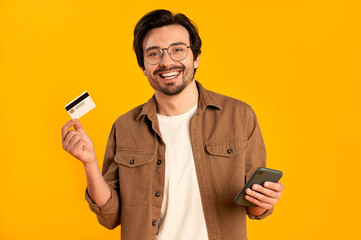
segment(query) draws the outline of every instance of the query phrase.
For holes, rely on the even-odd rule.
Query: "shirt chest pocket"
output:
[[[122,149],[117,151],[114,160],[119,166],[119,180],[120,200],[122,204],[135,205],[143,205],[148,203],[149,199],[151,169],[154,158],[154,154],[147,152]]]
[[[213,183],[216,194],[220,196],[225,196],[234,195],[238,193],[242,188],[244,184],[245,176],[245,165],[246,149],[247,143],[245,138],[233,138],[231,139],[227,139],[215,140],[211,141],[206,144],[206,148],[208,155],[210,164]]]

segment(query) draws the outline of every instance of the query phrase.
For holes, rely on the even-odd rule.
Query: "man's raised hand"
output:
[[[92,140],[88,136],[84,130],[79,120],[74,119],[67,122],[61,129],[62,133],[62,139],[63,149],[68,152],[83,163],[85,165],[96,162],[96,157]],[[74,125],[74,130],[70,128]]]

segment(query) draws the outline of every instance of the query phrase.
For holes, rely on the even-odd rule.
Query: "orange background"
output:
[[[62,149],[60,129],[70,118],[63,106],[84,91],[88,91],[97,107],[81,118],[84,128],[94,141],[100,167],[111,125],[118,116],[147,100],[153,92],[138,66],[132,48],[132,32],[137,21],[147,12],[160,8],[184,13],[197,23],[204,44],[196,77],[206,88],[243,100],[253,107],[258,116],[268,152],[268,166],[284,171],[283,182],[285,189],[273,215],[263,221],[248,221],[249,240],[353,239],[360,234],[358,217],[361,213],[359,206],[361,123],[360,105],[361,7],[360,1],[285,1],[245,1],[227,0],[215,2],[186,0],[181,2],[159,1],[133,1],[55,0],[0,0],[0,99],[1,103],[0,186],[0,240],[27,239],[120,239],[120,228],[110,231],[100,226],[84,199],[86,180],[82,165]]]

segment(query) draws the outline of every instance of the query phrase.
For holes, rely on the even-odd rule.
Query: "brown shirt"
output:
[[[242,240],[247,240],[246,223],[246,214],[253,219],[261,219],[272,213],[273,208],[257,218],[248,214],[246,208],[235,204],[233,200],[257,167],[266,165],[266,152],[260,129],[255,115],[250,106],[241,101],[206,90],[197,82],[199,93],[198,108],[191,121],[191,139],[198,182],[209,239]],[[97,216],[99,223],[111,230],[121,224],[121,239],[132,240],[154,239],[158,231],[158,224],[163,196],[166,158],[165,153],[166,147],[162,139],[157,118],[157,105],[154,95],[148,102],[119,117],[112,126],[105,154],[102,171],[103,175],[111,190],[111,196],[105,205],[101,206],[94,204],[86,191],[86,197],[91,209]]]

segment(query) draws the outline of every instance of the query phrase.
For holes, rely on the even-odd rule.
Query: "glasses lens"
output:
[[[168,50],[170,56],[173,60],[180,61],[186,58],[188,51],[188,49],[186,45],[184,44],[174,44],[170,46]]]
[[[162,52],[160,48],[154,48],[146,50],[145,55],[144,57],[146,62],[150,64],[156,64],[160,62],[162,57]]]

